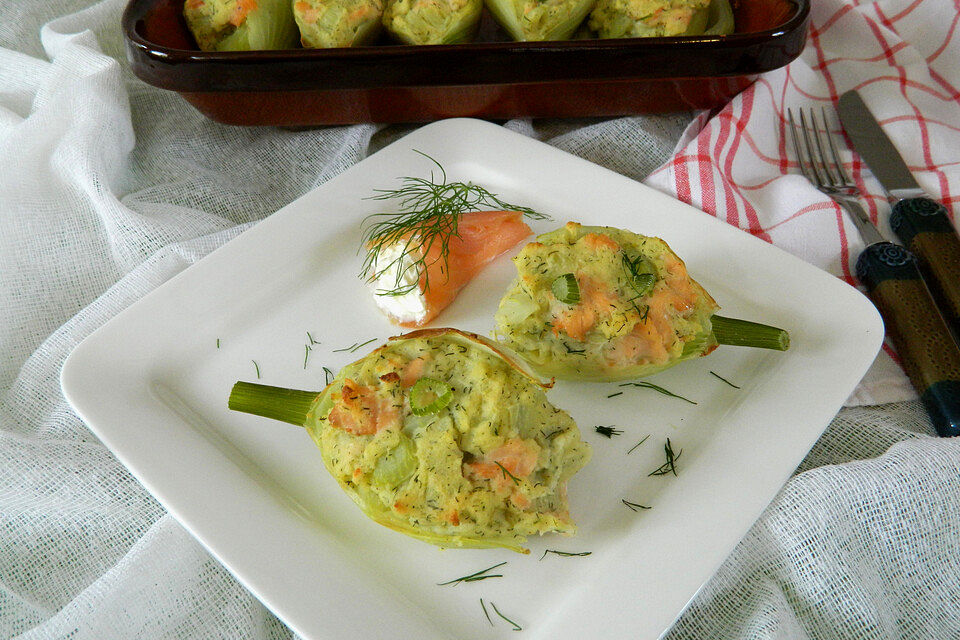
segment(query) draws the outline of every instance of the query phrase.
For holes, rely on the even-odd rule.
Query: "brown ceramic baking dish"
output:
[[[373,46],[343,49],[236,52],[204,52],[197,49],[181,15],[182,0],[131,0],[122,17],[128,58],[135,74],[150,84],[180,93],[188,102],[211,119],[228,124],[297,126],[367,122],[415,122],[462,116],[489,118],[607,116],[719,107],[754,80],[757,74],[785,65],[798,56],[804,45],[809,14],[809,0],[740,0],[734,4],[736,33],[725,36],[536,42],[510,42],[489,15],[484,14],[478,41],[466,44],[426,46],[397,45],[382,41]]]

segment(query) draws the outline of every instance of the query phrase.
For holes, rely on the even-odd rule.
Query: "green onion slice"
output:
[[[566,273],[555,279],[551,285],[551,289],[556,298],[560,301],[567,304],[577,304],[580,300],[580,290],[575,276],[571,273]]]
[[[422,377],[411,387],[409,398],[412,411],[414,415],[421,416],[436,413],[449,404],[452,399],[452,388],[446,383],[427,377]]]

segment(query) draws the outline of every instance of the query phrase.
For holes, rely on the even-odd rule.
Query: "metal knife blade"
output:
[[[838,111],[844,129],[853,143],[854,147],[889,194],[898,199],[921,197],[924,193],[907,167],[896,148],[881,128],[872,114],[856,91],[848,91],[839,98]]]

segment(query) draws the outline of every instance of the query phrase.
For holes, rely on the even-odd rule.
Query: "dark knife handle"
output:
[[[887,330],[893,341],[905,370],[928,412],[939,435],[944,436],[960,436],[960,352],[921,278],[915,257],[903,247],[886,241],[868,246],[860,256],[856,265],[857,274],[884,320]]]
[[[917,256],[921,271],[956,341],[960,344],[960,238],[951,224],[945,206],[927,198],[913,198],[899,201],[894,205],[890,220],[891,227],[903,243]]]

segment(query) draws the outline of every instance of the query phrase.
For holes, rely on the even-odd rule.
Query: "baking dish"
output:
[[[477,42],[452,45],[416,46],[389,44],[385,39],[372,46],[342,49],[229,52],[198,51],[181,17],[181,0],[131,0],[122,17],[128,59],[135,74],[150,84],[180,93],[188,102],[211,119],[228,124],[300,126],[370,122],[421,122],[461,116],[489,118],[610,116],[719,107],[752,82],[759,73],[781,67],[798,56],[804,45],[809,14],[809,0],[741,0],[734,8],[738,31],[728,36],[710,36],[533,42],[510,42],[488,14],[483,16]]]

